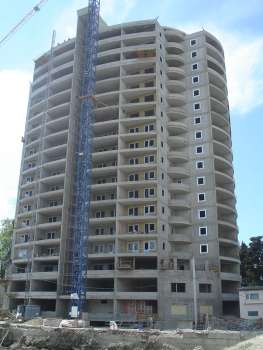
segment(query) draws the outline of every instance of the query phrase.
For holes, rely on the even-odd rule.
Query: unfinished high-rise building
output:
[[[223,48],[214,36],[204,30],[189,35],[179,30],[161,25],[154,19],[108,26],[101,20],[99,33],[96,69],[96,93],[92,98],[95,105],[94,113],[91,181],[89,187],[91,192],[87,252],[87,271],[86,316],[95,326],[111,320],[132,323],[144,321],[151,317],[162,328],[175,328],[192,324],[196,314],[199,320],[205,315],[235,314],[238,310],[238,291],[240,280],[238,247],[229,111]],[[36,60],[26,122],[13,242],[8,291],[11,310],[20,304],[29,303],[40,306],[42,315],[68,317],[70,301],[70,265],[72,261],[72,213],[74,201],[74,187],[81,98],[81,85],[83,77],[84,31],[83,21],[87,13],[87,8],[79,11],[77,37],[57,45]]]

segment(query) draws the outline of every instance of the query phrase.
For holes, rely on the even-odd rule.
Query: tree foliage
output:
[[[257,236],[255,237],[251,237],[248,246],[242,241],[240,252],[241,268],[242,284],[243,286],[254,285],[263,285],[263,236]]]
[[[13,220],[9,219],[6,219],[1,221],[0,232],[0,278],[4,278],[6,270],[10,262],[11,254],[12,237],[13,229]]]

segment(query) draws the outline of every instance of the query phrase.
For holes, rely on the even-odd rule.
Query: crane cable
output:
[[[32,17],[38,12],[39,12],[41,7],[44,3],[48,1],[49,0],[41,0],[15,25],[4,37],[0,39],[0,46],[9,39],[12,35],[16,33],[19,28],[28,20]]]

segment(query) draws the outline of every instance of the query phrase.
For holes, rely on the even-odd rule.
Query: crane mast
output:
[[[93,134],[92,130],[93,118],[94,100],[93,96],[95,91],[96,78],[95,74],[97,53],[97,43],[99,20],[100,0],[89,0],[88,11],[86,18],[84,40],[84,62],[80,101],[80,117],[79,122],[76,166],[75,187],[75,197],[72,232],[73,238],[73,253],[71,279],[71,316],[80,317],[86,300],[87,282],[87,265],[88,247],[89,225],[89,213],[91,194],[92,147]]]

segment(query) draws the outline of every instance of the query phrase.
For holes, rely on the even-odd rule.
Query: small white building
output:
[[[245,319],[258,319],[263,318],[263,286],[256,286],[254,287],[244,287],[239,290],[240,313],[240,318]]]

